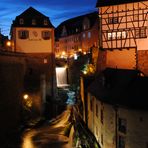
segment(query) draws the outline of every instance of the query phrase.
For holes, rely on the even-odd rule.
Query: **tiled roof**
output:
[[[87,14],[72,18],[67,20],[63,22],[57,27],[55,33],[56,31],[56,36],[60,36],[58,35],[61,34],[63,27],[64,26],[65,26],[67,31],[68,35],[75,34],[76,32],[75,31],[77,27],[78,31],[77,33],[79,33],[82,31],[82,24],[85,17],[87,17],[90,21],[90,28],[93,26],[96,21],[98,17],[98,12],[93,12],[88,14]]]
[[[147,100],[148,96],[147,90],[148,86],[148,77],[144,77],[140,76],[140,72],[135,70],[115,69],[108,68],[102,72],[90,86],[88,90],[89,92],[97,98],[102,101],[110,104],[122,106],[127,107],[133,109],[139,109],[148,110],[148,104]]]
[[[48,27],[53,28],[53,26],[50,21],[49,19],[50,18],[46,16],[41,13],[32,7],[30,7],[22,13],[16,17],[16,18],[13,22],[12,26],[15,27]],[[35,19],[36,21],[36,25],[32,25],[32,19]],[[47,19],[48,23],[49,24],[45,26],[44,23],[44,19]],[[21,24],[21,26],[19,20],[22,19],[24,20],[24,24]]]
[[[128,3],[139,2],[144,1],[148,1],[146,0],[97,0],[96,8],[97,7],[108,6],[112,5],[116,5]]]

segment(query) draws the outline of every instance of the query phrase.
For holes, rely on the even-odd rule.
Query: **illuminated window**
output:
[[[113,40],[116,39],[116,32],[112,32],[112,38]]]
[[[147,37],[146,32],[146,28],[144,27],[140,27],[142,28],[136,28],[135,31],[135,38],[146,38]]]
[[[117,39],[121,39],[122,35],[122,32],[117,32]]]
[[[122,39],[126,38],[127,36],[127,32],[126,31],[122,31]]]
[[[86,29],[86,25],[84,25],[83,27],[84,31]]]
[[[27,39],[29,36],[29,31],[25,30],[20,30],[18,33],[19,38],[22,39]]]
[[[50,38],[50,31],[42,31],[42,38],[45,40],[49,40]]]
[[[109,41],[110,40],[112,39],[112,33],[108,33],[107,35],[109,36],[107,36]]]
[[[19,21],[19,22],[21,25],[24,24],[24,19],[21,18]]]
[[[83,33],[83,37],[84,39],[86,35],[84,34],[86,33]]]
[[[118,17],[110,17],[112,18],[108,18],[108,23],[111,24],[115,24],[119,22],[119,21]]]
[[[113,33],[109,32],[107,34],[107,39],[110,40],[121,39],[125,39],[127,36],[127,32],[125,31],[121,31],[117,32],[111,32]]]
[[[78,32],[78,28],[76,28],[76,32]]]
[[[32,19],[32,25],[36,25],[36,20],[34,19]]]
[[[88,38],[91,38],[91,32],[88,32]]]
[[[48,20],[46,19],[44,19],[44,25],[48,25]]]

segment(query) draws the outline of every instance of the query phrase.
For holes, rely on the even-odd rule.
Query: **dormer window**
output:
[[[48,20],[46,19],[44,19],[44,25],[48,25]]]
[[[19,21],[19,22],[21,25],[24,24],[24,19],[21,18]]]
[[[32,25],[36,25],[36,20],[34,19],[32,19]]]

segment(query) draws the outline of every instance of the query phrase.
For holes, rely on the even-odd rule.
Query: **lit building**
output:
[[[98,0],[96,7],[98,7],[99,11],[100,23],[100,34],[99,32],[100,37],[99,48],[100,46],[99,62],[98,64],[100,69],[105,69],[105,67],[119,68],[132,69],[136,69],[140,70],[146,75],[148,75],[148,48],[147,27],[147,23],[148,1],[146,0],[119,0],[116,1],[112,0]]]
[[[66,54],[66,56],[70,57],[79,52],[83,52],[84,54],[90,52],[90,48],[93,47],[98,47],[98,16],[97,12],[92,12],[94,13],[91,13],[73,18],[72,18],[61,23],[56,29],[56,38],[55,49],[56,55],[62,55],[63,57],[62,53],[65,52]]]
[[[13,46],[13,50],[17,52],[32,53],[49,53],[53,52],[54,36],[54,28],[49,19],[50,18],[42,14],[38,11],[31,7],[30,7],[21,14],[16,17],[12,24],[11,29],[11,38],[14,45]]]
[[[148,145],[148,132],[147,128],[148,122],[148,110],[147,106],[148,106],[147,100],[148,96],[147,92],[148,82],[148,77],[144,77],[139,71],[133,70],[117,69],[107,68],[99,74],[95,81],[92,82],[88,89],[87,100],[87,117],[86,115],[88,127],[95,136],[99,143],[102,148],[146,148]]]
[[[16,17],[11,26],[11,33],[12,49],[14,52],[25,53],[26,59],[26,66],[24,80],[24,89],[25,93],[29,94],[30,98],[32,98],[34,102],[33,104],[37,106],[39,109],[43,102],[44,105],[45,104],[47,96],[48,98],[50,97],[54,98],[56,84],[55,83],[55,73],[54,58],[55,60],[54,53],[54,28],[50,21],[48,17],[44,15],[35,9],[31,7],[30,7],[22,13]]]

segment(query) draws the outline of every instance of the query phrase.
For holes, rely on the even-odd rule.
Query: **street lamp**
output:
[[[9,40],[7,40],[6,43],[6,47],[9,51],[11,49],[12,45],[11,41]]]

